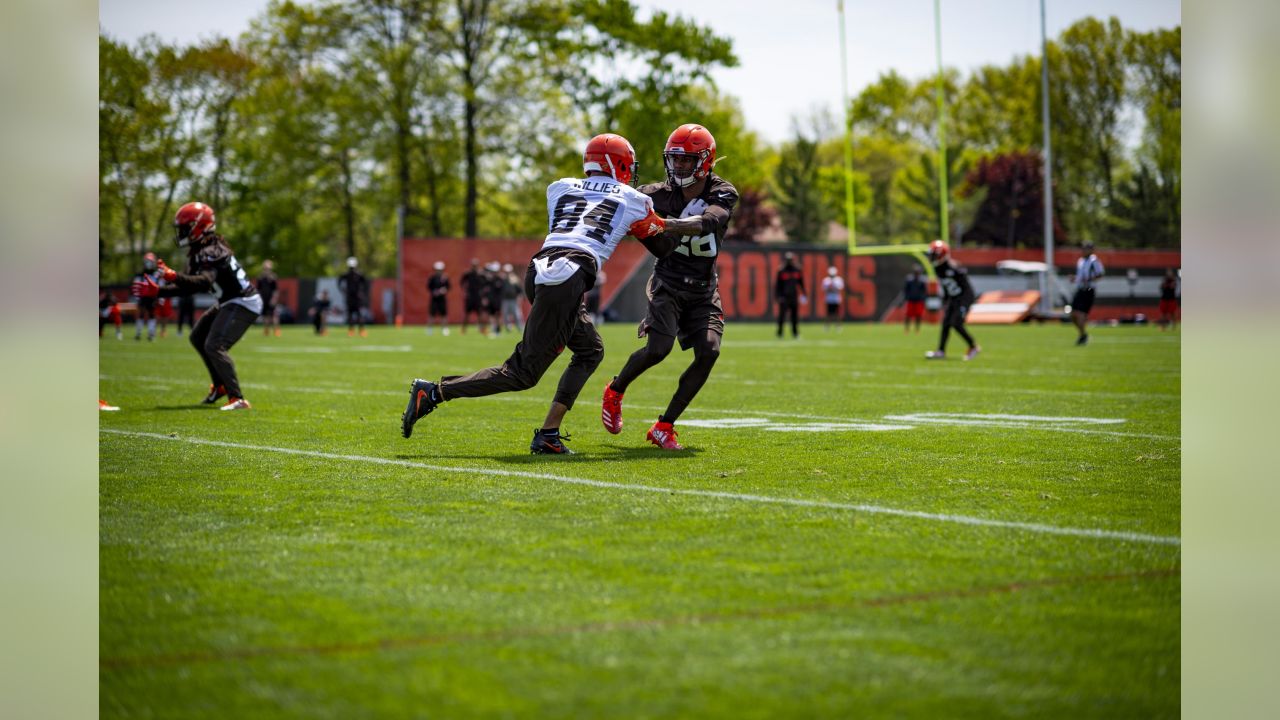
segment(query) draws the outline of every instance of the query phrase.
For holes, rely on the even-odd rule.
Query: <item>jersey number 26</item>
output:
[[[713,257],[717,255],[716,239],[714,234],[708,234],[703,236],[693,237],[685,236],[680,238],[680,244],[675,248],[675,252],[688,256],[690,255],[700,257]]]

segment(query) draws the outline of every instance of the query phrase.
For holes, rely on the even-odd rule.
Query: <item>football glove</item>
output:
[[[158,268],[161,272],[163,281],[172,282],[176,277],[178,273],[166,265],[162,259],[158,261]]]
[[[664,231],[665,227],[665,221],[650,209],[648,216],[632,224],[629,228],[628,234],[639,239],[644,239],[658,234]]]
[[[131,291],[134,296],[140,298],[148,298],[157,297],[159,293],[159,287],[151,277],[146,277],[142,280],[135,280],[131,287]]]

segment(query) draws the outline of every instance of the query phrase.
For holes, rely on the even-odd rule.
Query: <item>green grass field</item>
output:
[[[256,327],[233,351],[253,411],[225,413],[200,405],[208,375],[185,339],[100,341],[100,395],[123,410],[100,414],[100,705],[103,717],[726,717],[1178,717],[1180,710],[1180,337],[1151,328],[1098,328],[1089,347],[1075,348],[1069,327],[976,327],[984,352],[975,362],[923,360],[937,329],[906,337],[897,326],[805,327],[800,341],[777,340],[765,325],[730,325],[716,372],[677,426],[688,451],[664,454],[643,439],[691,357],[677,352],[629,388],[623,434],[608,435],[598,422],[601,387],[639,343],[627,323],[605,327],[606,358],[566,421],[573,457],[530,456],[527,451],[566,358],[530,392],[446,403],[403,440],[398,429],[410,379],[475,370],[506,358],[515,338],[425,336],[421,328],[374,328],[365,340],[290,328],[282,338],[264,338]]]

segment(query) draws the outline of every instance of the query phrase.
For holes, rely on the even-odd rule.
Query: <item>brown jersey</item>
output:
[[[160,296],[187,295],[211,291],[222,303],[239,298],[251,298],[258,295],[258,291],[223,239],[219,236],[209,243],[198,247],[193,246],[188,249],[188,263],[185,273],[178,273],[172,282],[160,289]]]
[[[665,218],[703,216],[703,234],[696,236],[681,236],[673,238],[677,244],[673,252],[657,261],[654,273],[657,278],[670,281],[675,287],[695,283],[703,287],[714,287],[717,283],[716,260],[732,214],[738,200],[738,192],[731,183],[711,172],[701,195],[686,202],[681,189],[666,182],[648,184],[637,189],[652,199],[655,213]]]

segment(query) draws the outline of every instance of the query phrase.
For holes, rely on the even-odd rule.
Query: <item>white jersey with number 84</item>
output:
[[[601,269],[632,225],[648,216],[652,209],[652,200],[634,188],[607,176],[595,176],[581,179],[564,178],[551,183],[547,190],[549,229],[543,248],[554,247],[568,247],[582,250],[595,257],[597,270]]]

